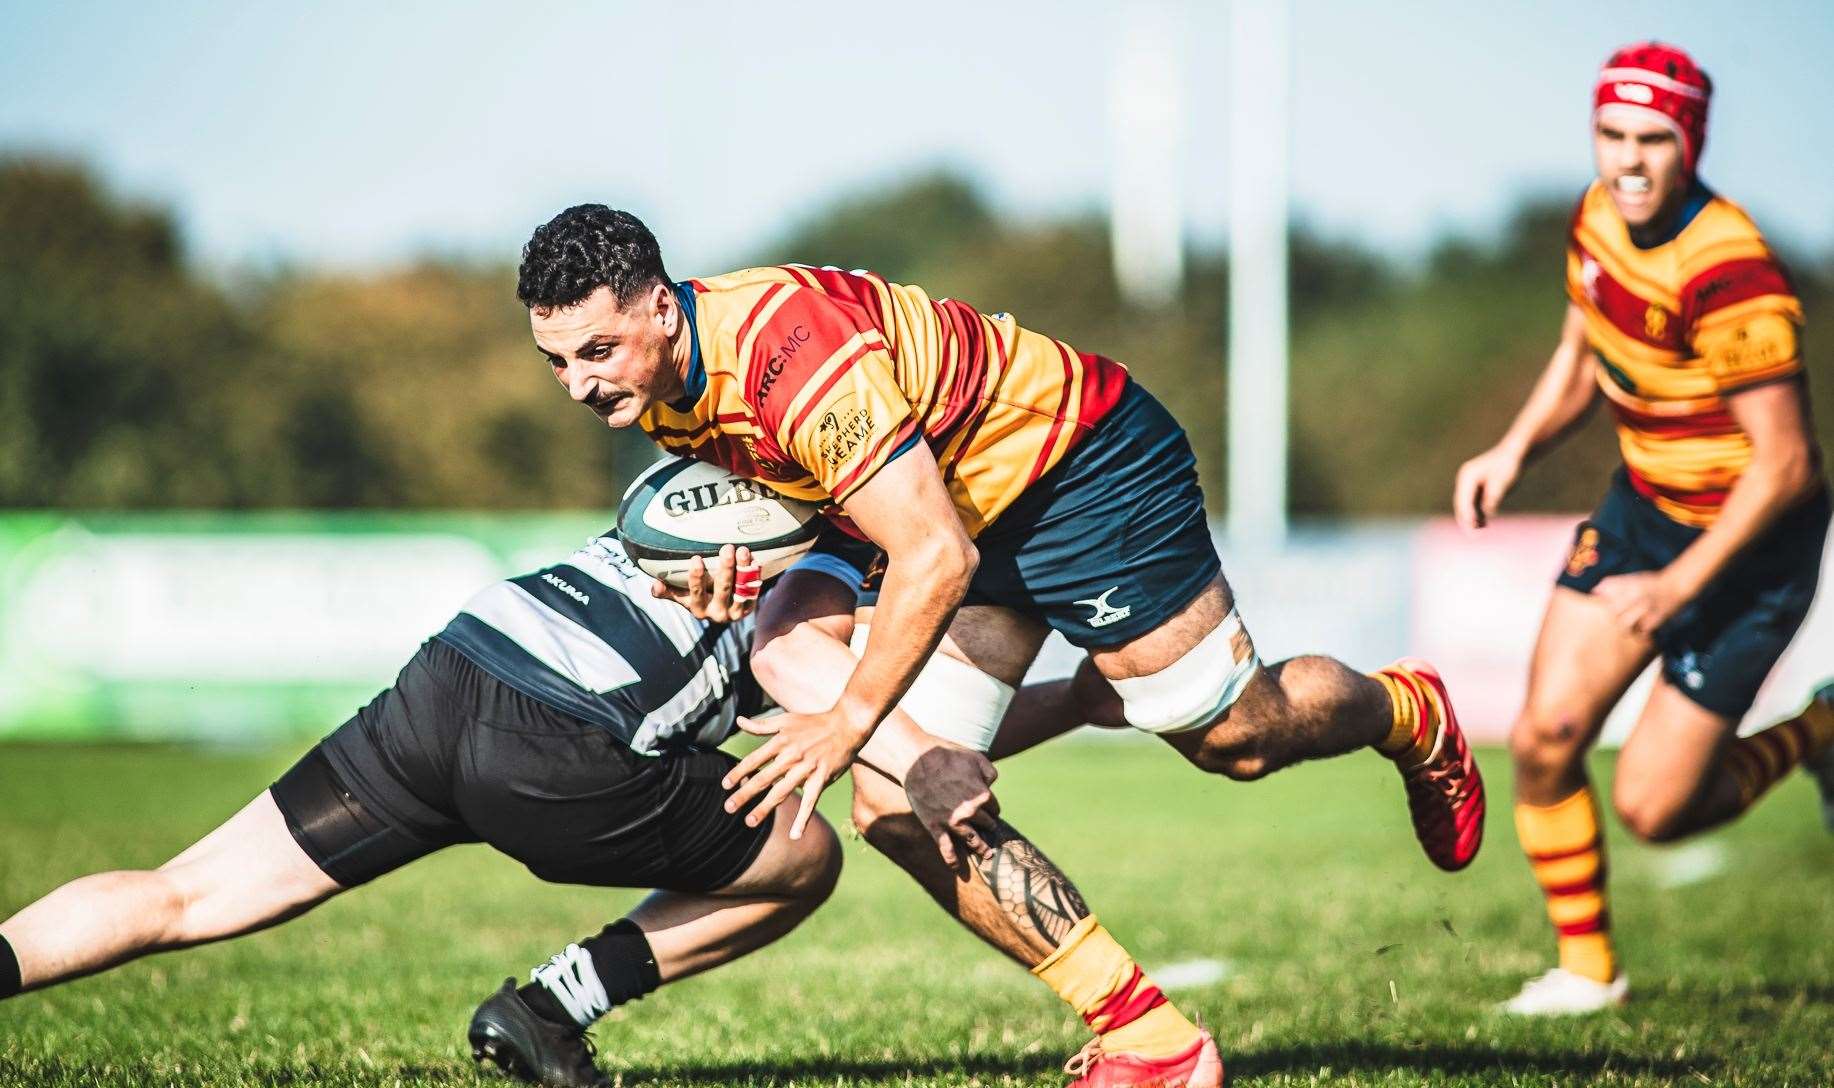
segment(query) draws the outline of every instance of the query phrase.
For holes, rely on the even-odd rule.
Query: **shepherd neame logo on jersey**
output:
[[[728,482],[714,482],[676,490],[665,493],[662,498],[663,509],[670,517],[681,517],[719,507],[777,497],[774,491],[754,481],[737,479]]]
[[[817,453],[829,467],[837,467],[851,458],[872,432],[872,417],[868,408],[837,405],[835,409],[825,412],[820,419],[817,430]]]

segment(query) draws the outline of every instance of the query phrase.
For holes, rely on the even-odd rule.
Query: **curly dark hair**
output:
[[[569,207],[535,230],[522,252],[517,289],[518,299],[530,309],[548,310],[576,305],[601,287],[609,287],[622,307],[657,283],[670,283],[654,235],[635,215],[596,203]]]

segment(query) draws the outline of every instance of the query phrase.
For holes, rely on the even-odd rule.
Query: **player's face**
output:
[[[621,307],[611,289],[602,286],[576,306],[548,310],[530,309],[530,322],[537,347],[547,359],[555,375],[574,400],[588,406],[610,427],[621,428],[634,424],[654,401],[677,400],[685,391],[672,356],[672,343],[684,317],[667,285],[656,285],[648,293]]]
[[[1673,130],[1657,121],[1619,115],[1601,117],[1594,124],[1594,140],[1598,174],[1625,221],[1633,228],[1649,225],[1678,199],[1687,181],[1681,145]]]

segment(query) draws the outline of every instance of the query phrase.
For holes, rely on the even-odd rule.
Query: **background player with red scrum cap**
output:
[[[1598,174],[1573,216],[1568,243],[1569,306],[1560,341],[1541,379],[1500,443],[1460,467],[1453,500],[1460,524],[1475,530],[1494,514],[1528,459],[1566,434],[1602,395],[1615,413],[1623,461],[1597,511],[1581,525],[1542,624],[1531,667],[1528,696],[1512,732],[1519,834],[1556,930],[1560,965],[1530,982],[1503,1008],[1522,1015],[1587,1012],[1625,1001],[1629,990],[1609,935],[1598,810],[1583,760],[1613,706],[1650,661],[1661,658],[1661,673],[1618,762],[1612,801],[1629,829],[1645,841],[1674,840],[1738,816],[1789,769],[1805,760],[1834,799],[1834,685],[1824,686],[1803,714],[1750,737],[1733,739],[1738,724],[1813,601],[1829,516],[1828,496],[1808,415],[1798,340],[1804,315],[1782,268],[1743,209],[1708,189],[1697,174],[1713,84],[1686,52],[1658,42],[1619,49],[1600,70],[1594,92],[1593,135]]]

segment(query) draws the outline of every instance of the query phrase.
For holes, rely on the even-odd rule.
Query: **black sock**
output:
[[[536,979],[520,987],[516,993],[537,1014],[556,1023],[585,1027],[611,1009],[652,992],[660,985],[659,971],[644,932],[633,922],[626,918],[605,927],[599,934],[571,946],[537,970]],[[594,984],[603,991],[604,1001],[600,1003]]]
[[[22,978],[17,958],[11,945],[4,936],[0,936],[0,999],[10,998],[22,990]]]

